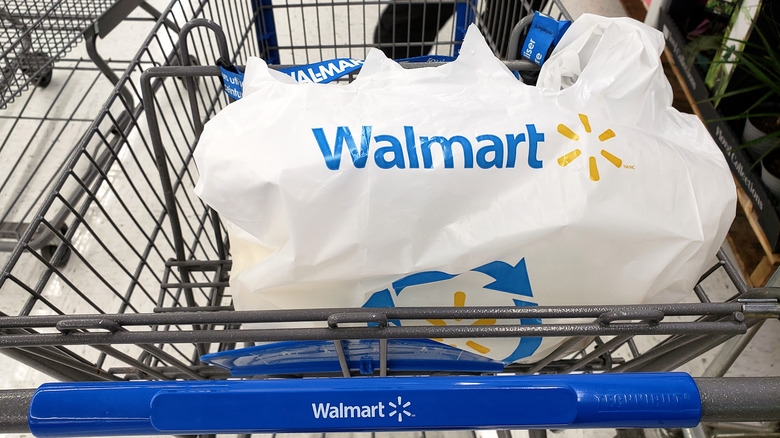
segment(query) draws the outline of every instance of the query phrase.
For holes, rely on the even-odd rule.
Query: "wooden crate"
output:
[[[735,220],[729,232],[727,240],[733,250],[737,263],[740,267],[749,285],[756,287],[764,286],[780,265],[780,254],[772,253],[770,244],[758,222],[758,217],[747,194],[738,186],[737,194],[739,203]]]

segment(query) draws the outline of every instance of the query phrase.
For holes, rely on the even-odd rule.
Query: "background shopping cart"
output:
[[[0,10],[0,21],[3,25],[3,31],[0,35],[0,72],[0,109],[4,108],[30,86],[46,87],[51,81],[55,63],[76,46],[83,38],[87,44],[87,51],[94,64],[115,83],[118,77],[96,50],[97,38],[105,38],[121,22],[127,19],[132,11],[139,7],[156,20],[162,15],[155,7],[143,0],[44,0],[40,1],[12,0],[4,2]]]
[[[777,297],[772,290],[749,291],[724,255],[714,269],[731,282],[731,297],[707,294],[708,278],[691,295],[702,303],[655,306],[606,306],[522,309],[450,308],[424,309],[325,309],[273,312],[233,312],[228,287],[230,265],[229,246],[219,220],[191,191],[198,176],[192,156],[202,124],[227,104],[215,65],[219,57],[239,66],[251,55],[277,52],[281,63],[287,50],[298,64],[339,56],[361,57],[373,39],[374,27],[385,5],[380,3],[285,3],[176,1],[163,10],[163,17],[181,24],[183,18],[208,18],[222,25],[226,38],[221,44],[210,29],[195,26],[187,38],[189,53],[175,61],[181,41],[159,20],[70,159],[0,275],[0,309],[7,317],[0,318],[0,347],[9,356],[63,381],[126,380],[225,379],[229,372],[199,360],[203,354],[230,350],[262,341],[319,340],[333,345],[330,361],[338,366],[337,371],[317,371],[317,375],[357,374],[362,367],[350,365],[350,348],[340,340],[490,336],[571,336],[561,348],[536,363],[511,365],[506,372],[532,373],[669,371],[745,331],[755,332],[766,318],[777,317]],[[566,324],[463,328],[455,327],[384,327],[385,319],[466,319],[475,317],[570,319]],[[31,242],[37,229],[47,230],[63,243],[48,257]],[[381,340],[373,342],[371,366],[365,365],[364,372],[382,374],[388,360]],[[445,22],[433,47],[457,46],[455,17],[448,28]],[[772,386],[744,387],[740,394],[756,395],[759,389],[769,389],[750,407],[773,406]],[[319,321],[321,329],[279,329],[267,325],[287,321]],[[128,90],[147,107],[127,108],[122,90]],[[195,59],[200,66],[147,69],[148,65],[189,63]],[[73,217],[70,226],[63,231],[56,220],[61,210]],[[350,27],[342,44],[337,26],[346,14]],[[265,37],[271,15],[274,23],[276,43]],[[67,194],[74,186],[85,193],[75,202]],[[56,263],[69,251],[71,255],[67,266]],[[144,381],[135,387],[150,396]],[[296,387],[288,382],[279,389],[288,392]],[[650,338],[644,349],[636,338]],[[28,391],[14,401],[30,400]],[[101,419],[98,428],[112,426]],[[291,29],[286,41],[282,28]],[[111,433],[102,429],[91,429],[95,433]]]
[[[2,28],[0,35],[0,97],[0,264],[4,264],[54,184],[76,142],[87,130],[118,81],[118,74],[125,70],[145,37],[160,16],[157,6],[138,0],[56,0],[34,1],[12,0],[0,5],[0,21]],[[54,235],[39,228],[31,243],[50,259],[59,242]],[[140,104],[126,88],[121,94],[128,109]],[[61,211],[57,223],[60,230],[66,230],[70,218],[67,211]],[[173,21],[179,14],[164,22],[174,35],[180,29]],[[76,187],[69,195],[74,203],[81,194]],[[64,264],[68,257],[61,257],[59,263]]]

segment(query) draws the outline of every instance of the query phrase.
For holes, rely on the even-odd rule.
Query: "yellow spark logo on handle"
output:
[[[575,149],[557,158],[557,162],[561,167],[565,167],[577,159],[583,152],[579,149]],[[597,160],[597,156],[588,156],[588,162],[589,176],[592,181],[599,181],[600,179]],[[567,126],[563,124],[558,124],[557,131],[563,136],[573,141],[579,141],[580,136]],[[600,155],[617,168],[621,168],[623,164],[621,159],[602,148]],[[610,128],[598,135],[599,142],[604,142],[615,137],[615,134]],[[579,118],[586,133],[591,133],[592,129],[587,115],[579,114]]]

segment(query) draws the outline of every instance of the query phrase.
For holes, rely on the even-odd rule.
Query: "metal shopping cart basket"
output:
[[[203,123],[228,104],[216,63],[243,64],[252,53],[287,63],[306,63],[344,55],[358,57],[376,42],[374,32],[388,4],[380,2],[221,2],[176,0],[169,5],[73,154],[0,276],[0,351],[25,365],[67,383],[47,383],[37,388],[11,380],[0,394],[0,431],[29,431],[41,436],[478,429],[555,429],[581,427],[691,427],[702,421],[777,420],[780,407],[779,379],[697,378],[670,372],[725,343],[704,375],[720,377],[763,322],[780,314],[775,289],[748,289],[725,253],[691,293],[692,303],[624,306],[380,308],[234,311],[231,303],[229,242],[217,216],[192,193],[198,175],[192,157]],[[560,347],[536,363],[505,365],[458,353],[427,338],[516,337],[565,336]],[[388,320],[471,320],[480,318],[556,320],[545,324],[486,326],[392,326]],[[454,12],[449,32],[444,24],[434,40],[392,42],[405,49],[415,45],[455,49],[458,18]],[[62,241],[50,259],[30,242],[41,227]],[[200,20],[183,27],[181,38],[172,37],[163,22],[183,9]],[[183,63],[196,58],[200,66],[146,67],[164,60],[166,46],[182,50]],[[128,112],[120,93],[127,89],[146,105]],[[62,208],[75,218],[68,230],[59,230],[56,218]],[[728,282],[726,297],[713,294],[712,282],[717,277]],[[73,185],[85,193],[75,201],[62,193]],[[273,342],[243,355],[235,351],[262,342]],[[72,256],[66,267],[55,263],[68,250]],[[470,18],[479,23],[485,10],[475,9]],[[515,62],[510,67],[528,69],[528,63]],[[318,327],[299,328],[301,321]]]
[[[162,15],[155,7],[143,0],[45,0],[41,1],[9,0],[0,7],[0,21],[3,25],[0,41],[2,49],[0,56],[0,109],[4,108],[30,86],[46,87],[51,81],[55,63],[84,39],[87,44],[87,53],[98,69],[115,82],[117,78],[113,70],[97,51],[97,38],[104,38],[138,6],[156,19]]]
[[[125,70],[134,54],[161,14],[152,4],[140,0],[12,0],[0,4],[0,130],[0,264],[5,264],[8,255],[15,247],[62,170],[78,138],[86,132],[119,79],[117,73]],[[54,235],[40,229],[31,243],[50,258],[59,242]],[[166,20],[167,27],[175,34],[179,29],[176,20],[186,21],[188,17],[182,12]],[[122,93],[125,106],[131,109],[140,104],[126,88]],[[61,231],[66,231],[69,214],[61,210],[57,224]],[[108,58],[104,58],[98,48],[98,40],[109,47]],[[74,199],[82,194],[75,188],[70,196]],[[68,257],[60,257],[59,263],[64,264]]]

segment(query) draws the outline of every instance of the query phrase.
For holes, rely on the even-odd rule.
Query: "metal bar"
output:
[[[228,250],[226,247],[225,239],[223,237],[221,222],[219,215],[216,210],[209,207],[209,211],[211,215],[211,219],[213,230],[216,237],[217,251],[217,256],[220,260],[220,261],[228,259]],[[219,291],[219,296],[224,292],[224,288]],[[223,265],[219,265],[220,273],[225,272],[221,270],[222,266]],[[225,275],[225,280],[227,280],[227,275]]]
[[[180,361],[160,348],[150,344],[140,344],[139,347],[154,357],[167,363],[172,367],[179,370],[190,379],[201,380],[207,379],[192,369],[191,366]]]
[[[155,307],[153,310],[154,313],[160,313],[175,312],[179,313],[186,312],[192,312],[193,309],[185,307]],[[234,310],[232,306],[200,306],[196,308],[200,312],[208,311],[212,312],[221,311],[232,311]]]
[[[741,271],[727,255],[722,247],[718,251],[717,256],[723,265],[724,270],[736,287],[740,295],[745,293],[749,288],[742,276]]]
[[[153,77],[147,73],[151,70],[146,70],[141,77],[142,96],[154,152],[155,163],[160,176],[169,222],[174,238],[174,246],[177,260],[183,260],[187,259],[185,252],[181,224],[178,212],[175,194],[168,169],[168,159],[162,145],[162,139],[158,122],[152,84]],[[195,301],[191,289],[185,288],[184,293],[187,304],[190,308],[195,306]],[[186,268],[180,267],[181,280],[185,283],[189,282],[189,273]],[[204,347],[200,346],[203,351],[205,355]],[[197,329],[197,325],[192,327]]]
[[[564,6],[562,0],[553,0],[560,13],[559,12],[559,17],[562,16],[564,20],[570,21],[574,20],[573,19],[573,18],[568,11]]]
[[[180,198],[179,206],[183,211],[186,206],[190,207],[194,219],[196,218],[197,229],[193,228],[192,220],[186,222],[187,225],[193,236],[190,240],[191,244],[188,248],[188,258],[193,258],[197,252],[198,246],[204,253],[208,252],[204,246],[204,241],[210,245],[214,253],[218,250],[212,238],[208,233],[207,223],[210,216],[208,207],[197,197],[195,203],[199,203],[200,210],[193,202],[192,193],[188,190],[184,190],[184,200],[187,200],[186,205]],[[186,175],[191,186],[195,185],[192,173],[190,169],[190,165],[193,161],[194,151],[194,144],[185,156],[181,155],[181,151],[176,149],[182,162],[181,169],[176,176],[176,181],[173,187],[176,193],[184,184]]]
[[[693,428],[683,428],[682,430],[683,438],[708,438],[708,436],[701,424]]]
[[[39,117],[19,115],[9,116],[0,114],[0,119],[6,120],[33,121],[60,122],[69,122],[90,123],[93,121],[92,119],[76,117],[55,117],[44,115]]]
[[[123,266],[123,270],[130,276],[131,280],[126,290],[119,309],[117,313],[124,313],[127,308],[130,307],[130,300],[135,289],[139,284],[138,279],[144,267],[147,267],[156,280],[161,281],[156,272],[148,265],[148,256],[149,252],[139,253],[123,233],[119,233],[123,240],[141,260],[132,274]],[[124,210],[133,220],[134,225],[140,230],[143,228],[132,214],[130,210],[112,184],[108,183],[108,187],[116,196],[116,198]],[[118,121],[114,121],[114,117],[110,117],[116,126],[128,126],[128,123],[123,119],[130,118],[129,113],[123,111],[120,116]],[[100,203],[96,203],[96,205],[108,220],[115,230],[120,231],[120,229],[107,213]],[[139,168],[142,168],[132,147],[124,149],[132,156]],[[130,181],[131,188],[138,198],[142,198],[139,191],[134,182]],[[154,216],[147,202],[142,200],[144,210],[148,213],[150,217]],[[131,145],[124,132],[120,132],[121,137],[125,144]],[[140,287],[146,296],[153,301],[149,292],[142,285]],[[122,171],[125,172],[125,165],[120,161],[116,161]],[[100,174],[103,179],[108,179],[108,176],[101,170]],[[153,241],[153,237],[149,236],[142,232],[148,241]],[[116,141],[118,137],[112,135],[111,146]],[[146,172],[142,171],[145,180],[149,182]],[[117,149],[114,145],[109,147],[112,150]],[[161,203],[159,196],[154,197]],[[102,135],[99,136],[106,142]],[[164,257],[157,251],[161,258]]]
[[[120,379],[106,371],[96,364],[88,363],[80,358],[73,357],[71,353],[66,350],[54,347],[30,347],[17,350],[21,353],[41,359],[43,363],[53,366],[62,367],[61,370],[68,374],[69,378],[59,380],[72,381],[99,381],[103,380],[110,381],[116,381]],[[47,371],[43,370],[42,372],[51,375]]]
[[[190,270],[190,272],[214,272],[224,267],[229,269],[233,265],[233,261],[228,259],[214,260],[182,260],[184,261],[170,259],[165,262],[166,266],[174,267],[179,266],[187,266]]]
[[[242,311],[198,312],[184,309],[180,312],[156,314],[143,313],[119,314],[102,314],[102,318],[111,319],[124,326],[134,325],[203,324],[270,322],[289,322],[326,321],[331,315],[352,313],[385,315],[388,320],[397,319],[421,320],[434,318],[445,319],[500,319],[597,318],[603,314],[616,310],[659,310],[667,316],[690,316],[705,315],[730,316],[744,307],[739,303],[682,303],[665,305],[605,306],[532,306],[524,307],[502,306],[483,307],[471,306],[459,307],[353,308],[293,309]],[[83,314],[67,315],[8,316],[0,317],[0,328],[50,327],[62,320],[91,318],[95,315]],[[615,328],[626,323],[608,325]],[[693,322],[674,324],[695,324]]]
[[[518,59],[517,56],[519,52],[520,40],[521,35],[523,31],[530,25],[533,19],[533,15],[529,15],[524,17],[516,24],[512,30],[509,41],[506,57],[509,60],[513,61]]]
[[[710,299],[703,287],[699,284],[698,283],[695,287],[694,285],[694,291],[700,302],[704,303],[708,303],[712,301]]]
[[[100,238],[91,225],[83,220],[84,216],[75,210],[70,203],[65,203],[61,211],[71,211],[77,219],[74,223],[84,227],[89,233],[97,244],[101,247],[129,278],[134,279],[133,275],[121,262],[109,248],[109,243]],[[85,183],[79,178],[75,176],[73,178],[83,190],[77,192],[88,195],[89,201],[101,211],[107,219],[107,222],[117,230],[120,228],[117,225],[106,212],[101,204],[97,202],[97,198]],[[137,309],[131,304],[129,293],[124,295],[109,282],[98,272],[93,272],[103,283],[122,303],[122,312],[128,307],[137,312]],[[71,245],[72,240],[66,236],[60,236],[59,232],[53,231],[57,237],[67,245],[76,256],[83,260],[83,257],[77,249]],[[123,234],[122,238],[129,247],[136,251]],[[104,182],[106,177],[102,170],[98,171]],[[149,293],[145,288],[141,287],[146,295],[151,299]],[[97,165],[90,157],[90,162]],[[63,281],[70,282],[63,279]]]
[[[387,356],[388,348],[387,343],[388,345],[387,339],[380,339],[379,344],[380,368],[380,376],[383,377],[387,376]]]
[[[188,249],[188,254],[187,259],[193,257],[196,252],[196,247],[200,245],[201,249],[205,250],[202,245],[203,237],[206,229],[205,222],[208,216],[208,208],[204,208],[199,218],[197,231],[193,229],[192,225],[190,221],[185,222],[194,236],[192,240],[192,244]],[[183,163],[182,169],[178,172],[176,181],[173,186],[174,193],[182,186],[185,173],[189,175],[191,184],[195,185],[189,170],[188,165],[191,161],[193,156],[193,148],[189,148],[189,154],[185,157],[179,156]],[[181,287],[184,291],[186,302],[189,307],[197,307],[194,298],[193,287],[188,287],[185,278],[190,277],[191,271],[185,267],[179,267],[180,274],[182,279]],[[194,357],[193,361],[197,362],[200,356],[208,353],[209,345],[205,344],[197,344],[198,355]],[[208,297],[202,289],[201,292],[207,300],[207,305],[214,305],[213,298]],[[209,330],[209,326],[199,326],[197,325],[192,327],[196,330]],[[187,198],[192,209],[193,213],[197,213],[195,207],[192,203],[188,193]],[[217,286],[220,288],[228,287],[227,283]],[[213,282],[209,282],[207,287],[212,287]],[[206,235],[208,242],[212,243],[210,238]],[[184,203],[179,203],[183,210]],[[211,249],[215,249],[213,245]]]
[[[144,251],[144,254],[148,254],[154,246],[153,243],[161,228],[161,224],[166,213],[164,210],[156,222],[156,226],[153,231],[150,237],[149,244]],[[152,38],[155,38],[156,32],[160,27],[160,24],[158,23],[134,59],[138,59],[141,55],[141,52],[145,50]],[[160,88],[162,81],[152,81],[151,86],[152,94],[155,94],[158,88]],[[176,56],[175,48],[174,51],[166,57],[166,63],[169,65]],[[169,16],[174,5],[172,2],[161,15]],[[167,20],[164,24],[170,28],[171,26],[176,27],[174,23],[168,23]],[[157,12],[145,7],[144,9],[153,14]],[[198,8],[195,12],[195,16],[199,14],[202,8]],[[142,262],[137,269],[138,273],[143,264]],[[128,294],[130,293],[131,289],[128,289]],[[128,287],[133,288],[132,284]]]
[[[713,273],[722,267],[723,267],[724,263],[723,261],[719,259],[717,263],[713,266],[708,269],[704,274],[702,274],[697,282],[697,286],[698,285],[700,284]]]
[[[186,158],[181,156],[179,153],[179,158],[186,163],[182,168],[182,170],[177,176],[176,184],[170,189],[175,193],[179,186],[181,182],[183,173],[187,173],[190,177],[190,180],[192,180],[192,175],[190,175],[186,165],[191,159],[191,152]],[[190,229],[196,236],[200,235],[204,228],[204,220],[200,220],[200,227],[198,231],[194,231],[190,226]],[[189,299],[191,294],[191,290],[187,287],[184,292],[185,292],[185,296]],[[196,238],[192,241],[196,243],[192,245],[195,246],[199,244],[201,240]],[[195,87],[193,86],[188,86],[191,95]],[[188,83],[192,84],[191,78],[186,78]],[[198,120],[201,118],[195,115],[194,119]],[[186,270],[185,268],[180,268],[180,272]],[[190,60],[185,58],[184,63],[186,63]],[[192,110],[197,112],[197,106]],[[190,203],[190,207],[194,208],[191,201]],[[207,212],[204,212],[203,216],[207,216]],[[181,124],[179,122],[179,128],[182,128]],[[174,242],[178,239],[174,236]],[[185,222],[189,227],[190,223]],[[183,273],[184,276],[189,274]],[[186,38],[182,41],[186,42]],[[192,252],[193,248],[189,248]],[[189,196],[187,199],[190,200]],[[164,123],[166,121],[163,119]],[[186,259],[187,257],[183,258]],[[181,97],[181,95],[178,96]],[[178,122],[178,116],[177,119]]]
[[[213,380],[223,380],[231,377],[229,372],[222,368],[214,366],[192,365],[190,368],[204,377]],[[155,366],[154,368],[159,372],[164,374],[172,379],[180,380],[181,379],[188,379],[186,374],[176,367],[164,366]],[[136,375],[137,369],[130,367],[111,367],[109,372],[116,375],[126,375],[124,380],[137,379]]]
[[[173,332],[133,331],[110,333],[86,333],[18,335],[0,336],[0,348],[28,346],[67,345],[91,345],[161,343],[196,343],[245,342],[300,340],[439,338],[531,337],[538,336],[565,337],[608,336],[632,334],[657,335],[688,334],[721,338],[744,333],[747,329],[744,324],[732,323],[666,323],[653,326],[626,323],[606,327],[595,324],[498,325],[494,326],[434,326],[362,327],[291,329],[204,330],[180,331]]]
[[[188,38],[189,34],[196,28],[200,27],[204,27],[214,32],[217,42],[220,57],[225,63],[230,62],[230,57],[224,32],[218,24],[208,19],[201,18],[192,20],[185,24],[179,33],[180,50],[183,65],[188,65],[190,57]],[[190,76],[186,80],[191,112],[195,130],[196,137],[199,137],[203,129],[203,123],[200,116],[199,110],[195,96],[195,83]],[[154,143],[156,137],[152,137]],[[155,143],[155,149],[158,147]],[[179,259],[184,260],[181,256]]]
[[[168,380],[169,378],[156,370],[142,363],[133,357],[107,345],[96,345],[95,348],[100,351],[148,374],[161,380]]]
[[[97,33],[92,29],[87,29],[84,34],[84,38],[88,55],[95,65],[100,69],[101,73],[115,86],[120,83],[120,79],[113,70],[99,54],[96,47]],[[134,107],[134,100],[132,92],[123,85],[119,92],[124,100],[127,108],[131,108]]]
[[[698,378],[694,379],[701,395],[702,411],[701,422],[740,421],[756,421],[756,419],[773,420],[780,419],[780,377],[768,377],[766,378]]]
[[[657,371],[662,371],[657,368],[659,363],[667,356],[677,351],[687,353],[690,349],[704,341],[708,338],[707,334],[703,334],[699,336],[671,339],[667,339],[656,345],[649,351],[640,354],[632,340],[629,340],[629,347],[632,353],[633,359],[620,366],[614,368],[609,372],[637,372],[642,369],[650,368]],[[723,342],[720,339],[718,343]]]
[[[749,329],[747,333],[741,336],[737,336],[725,342],[723,346],[716,356],[712,360],[705,371],[702,377],[723,377],[731,366],[751,341],[763,325],[764,320]]]
[[[163,14],[147,2],[146,1],[142,1],[139,6],[143,10],[149,14],[155,21],[163,17]],[[166,17],[163,21],[165,26],[173,31],[178,33],[180,30],[178,26],[172,21]]]
[[[0,390],[0,430],[4,433],[30,433],[28,422],[28,410],[35,391],[34,389],[23,389],[21,390]]]
[[[179,260],[171,259],[164,262],[168,266],[185,266],[189,267],[191,271],[215,271],[221,266],[225,265],[228,266],[232,265],[232,261],[224,259],[220,260],[185,260],[181,261]]]
[[[50,356],[52,352],[44,347],[32,347],[28,349],[14,348],[0,349],[1,353],[31,368],[41,372],[55,379],[62,381],[84,381],[99,380],[95,375],[69,366],[61,364],[57,361],[53,361]]]
[[[562,373],[570,373],[579,369],[587,364],[591,361],[600,356],[611,353],[614,350],[618,348],[632,337],[629,336],[618,336],[603,344],[598,346],[591,352],[584,356],[575,363],[563,370]]]
[[[190,282],[168,283],[162,283],[160,287],[164,289],[173,288],[201,288],[224,287],[229,287],[229,281],[223,281],[221,282]]]
[[[218,77],[222,74],[218,66],[192,66],[188,67],[170,66],[151,67],[143,72],[142,77],[142,85],[144,75],[150,80],[153,78],[170,77],[201,77],[205,76]],[[514,61],[503,61],[509,70],[518,71],[532,70],[539,67],[535,64],[527,60],[516,60]],[[411,63],[403,62],[399,64],[405,68],[425,68],[445,64],[436,62],[418,63]],[[283,69],[291,65],[268,65],[273,69]],[[236,65],[235,67],[241,72],[245,71],[245,65]],[[340,48],[340,46],[324,47],[327,48]],[[290,47],[293,49],[298,48],[302,49],[306,47]],[[364,45],[367,47],[375,47],[372,45]]]
[[[713,332],[708,334],[704,333],[698,336],[677,339],[653,351],[647,353],[619,367],[617,372],[630,372],[671,371],[732,338],[735,334],[717,333]],[[745,326],[749,328],[763,320],[752,319],[744,322]]]
[[[74,286],[72,282],[68,277],[64,276],[60,270],[54,266],[41,255],[35,252],[31,252],[32,255],[48,268],[36,286],[37,293],[30,298],[42,299],[42,292],[52,275],[55,275],[76,293],[82,300],[96,311],[100,313],[105,313],[96,303],[96,302],[85,295],[84,291]],[[120,296],[115,288],[112,287],[110,283],[97,272],[93,265],[89,264],[82,254],[71,245],[72,240],[63,238],[63,242],[67,242],[73,254],[91,270],[89,271],[93,274],[117,296]],[[55,253],[55,258],[62,252],[63,248],[59,247]],[[55,233],[50,224],[44,222],[44,225],[48,227],[51,232]],[[59,313],[63,312],[52,305],[48,306]],[[68,229],[68,234],[74,231],[75,227]],[[52,261],[56,260],[53,257]]]
[[[104,38],[124,20],[143,0],[121,0],[113,3],[95,22],[92,27],[95,33]]]
[[[568,350],[583,340],[579,337],[573,337],[560,344],[554,351],[544,358],[532,366],[533,367],[526,372],[528,374],[533,374],[540,371],[542,369],[548,364],[566,354]]]
[[[640,353],[632,336],[627,342],[627,344],[631,353],[634,358],[639,357]]]
[[[351,375],[344,351],[343,344],[341,340],[333,340],[334,344],[337,354],[339,363],[343,377],[351,377]]]

